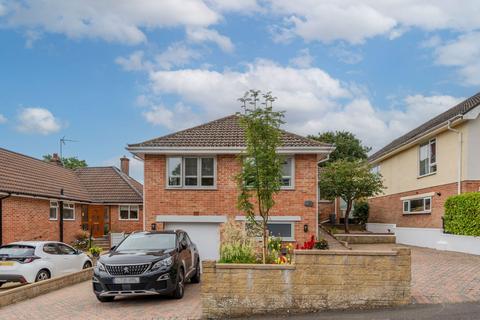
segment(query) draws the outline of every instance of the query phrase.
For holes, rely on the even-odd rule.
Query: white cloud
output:
[[[190,107],[186,106],[182,103],[177,103],[173,108],[169,108],[162,105],[151,105],[148,110],[143,112],[143,115],[146,121],[154,125],[157,125],[165,127],[171,130],[175,129],[176,131],[196,125],[200,123],[200,117],[194,113]]]
[[[193,60],[198,59],[201,55],[196,51],[188,47],[184,44],[180,43],[175,43],[170,46],[163,52],[155,56],[155,62],[163,69],[169,69],[173,67],[180,66],[184,66],[188,64]]]
[[[4,115],[0,114],[0,124],[3,124],[7,122],[7,119]]]
[[[294,35],[299,36],[308,41],[318,40],[324,42],[330,42],[336,40],[343,40],[353,44],[363,43],[366,39],[378,36],[385,36],[391,39],[400,36],[410,28],[418,28],[428,31],[450,29],[462,32],[476,29],[480,27],[478,0],[463,0],[460,6],[456,1],[442,0],[425,0],[420,2],[415,0],[392,1],[372,0],[346,0],[342,1],[332,0],[317,1],[313,0],[270,0],[270,6],[274,12],[286,18],[283,26],[279,27],[282,32],[280,39],[284,39]]]
[[[314,60],[313,55],[312,57],[308,48],[299,51],[297,56],[293,58],[289,61],[291,65],[296,66],[300,68],[310,68]]]
[[[220,15],[211,9],[202,0],[186,0],[182,1],[172,0],[159,1],[155,0],[72,0],[68,1],[60,0],[27,0],[20,2],[10,1],[6,3],[8,13],[5,17],[5,25],[11,27],[19,27],[32,30],[63,34],[70,38],[99,38],[107,41],[131,44],[137,44],[148,40],[143,30],[150,29],[181,26],[192,27],[206,27],[215,23],[220,19]]]
[[[242,1],[236,0],[207,0],[207,3],[219,11],[234,11],[246,13],[261,11],[260,7],[256,0],[240,0]]]
[[[17,128],[20,132],[31,133],[38,133],[44,135],[46,135],[57,132],[61,129],[62,126],[59,120],[48,110],[44,108],[24,108],[20,113],[18,117],[18,123]]]
[[[437,64],[447,66],[457,67],[460,75],[465,83],[469,85],[480,85],[480,32],[474,32],[466,34],[460,36],[455,40],[448,43],[439,45],[435,50]]]
[[[226,52],[234,52],[234,46],[230,39],[225,36],[220,34],[215,30],[204,28],[187,28],[187,37],[189,40],[197,43],[210,42],[217,44],[220,49]]]
[[[129,71],[145,71],[149,70],[153,67],[152,66],[150,62],[144,60],[144,52],[142,51],[135,51],[127,57],[116,57],[115,62],[121,66],[124,70]]]
[[[362,54],[356,50],[352,48],[348,48],[343,44],[338,44],[340,45],[335,46],[330,49],[330,55],[334,57],[340,61],[347,64],[355,64],[360,62],[363,58]]]

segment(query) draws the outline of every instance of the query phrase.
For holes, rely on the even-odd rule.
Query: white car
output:
[[[89,256],[82,252],[64,243],[52,241],[23,241],[8,244],[0,247],[0,286],[7,282],[31,283],[74,272],[87,268],[92,267],[92,262]]]

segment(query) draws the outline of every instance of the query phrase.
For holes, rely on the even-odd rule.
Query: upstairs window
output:
[[[291,158],[285,158],[283,163],[282,166],[282,175],[281,184],[282,188],[288,189],[294,187],[294,162],[293,158],[289,157]]]
[[[436,156],[436,139],[432,139],[427,142],[420,145],[419,150],[419,176],[423,176],[435,173],[437,171]]]
[[[215,157],[169,157],[167,160],[167,187],[184,188],[211,188],[215,187]]]

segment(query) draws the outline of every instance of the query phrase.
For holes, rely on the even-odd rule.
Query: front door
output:
[[[104,213],[104,207],[102,206],[89,205],[88,211],[89,225],[89,229],[91,232],[93,237],[96,238],[103,237],[104,235],[104,224],[105,220]]]

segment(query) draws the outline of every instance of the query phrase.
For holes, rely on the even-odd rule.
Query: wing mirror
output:
[[[114,251],[115,250],[117,246],[112,246],[110,249],[110,251]]]

